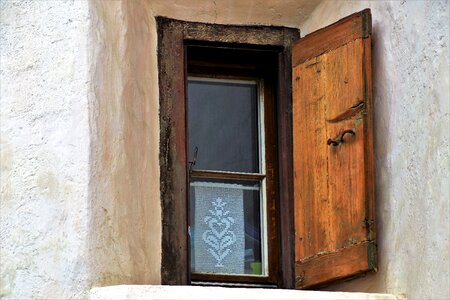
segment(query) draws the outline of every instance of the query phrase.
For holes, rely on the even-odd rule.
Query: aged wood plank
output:
[[[353,40],[360,38],[368,38],[371,34],[371,26],[367,26],[367,24],[371,24],[371,17],[370,10],[367,9],[349,16],[320,30],[307,35],[295,43],[293,47],[301,47],[303,51],[294,51],[293,54],[292,62],[294,66],[299,64],[307,60],[337,48]]]
[[[330,214],[330,239],[333,249],[338,249],[365,239],[366,235],[364,220],[366,216],[364,191],[365,187],[364,158],[364,143],[365,123],[357,121],[364,116],[362,112],[346,120],[334,123],[326,122],[327,126],[328,138],[334,138],[345,130],[352,130],[356,131],[356,136],[348,135],[344,136],[344,142],[338,146],[328,146],[328,197],[331,211],[335,213]],[[325,93],[326,105],[326,120],[331,119],[350,108],[364,99],[364,80],[362,70],[363,54],[362,39],[358,39],[321,56],[325,63],[324,71],[326,79],[326,89]]]
[[[191,273],[191,279],[196,282],[204,282],[227,283],[242,283],[246,284],[257,283],[262,284],[266,283],[270,280],[268,276],[246,275],[236,275],[218,274],[196,273]]]
[[[368,239],[372,241],[376,241],[376,231],[375,222],[376,218],[375,207],[376,200],[375,199],[374,170],[374,157],[373,134],[373,107],[372,78],[372,64],[371,39],[369,38],[363,40],[363,67],[364,85],[365,113],[363,121],[364,121],[364,135],[365,139],[364,142],[365,146],[364,151],[365,186],[366,212],[366,228]],[[376,247],[373,247],[373,251],[369,255],[369,268],[377,271]]]
[[[376,269],[376,252],[375,239],[372,122],[372,95],[370,39],[371,25],[370,11],[365,10],[318,31],[297,42],[293,48],[293,131],[295,247],[295,280],[297,288],[305,288]],[[321,39],[329,41],[325,49]]]
[[[275,69],[268,69],[264,77],[264,135],[265,137],[266,185],[267,225],[268,251],[269,281],[274,282],[281,281],[279,276],[280,272],[280,234],[277,215],[279,209],[277,196],[278,194],[278,187],[277,183],[278,175],[278,170],[277,155],[278,149],[276,131],[277,133],[276,110],[276,96],[275,92],[276,88],[275,73]]]
[[[186,201],[176,201],[175,199],[186,199],[187,195],[186,149],[185,134],[185,105],[184,100],[185,96],[184,79],[184,47],[182,43],[183,35],[181,25],[177,23],[173,23],[163,18],[158,18],[158,34],[159,38],[158,49],[159,86],[160,92],[160,162],[162,225],[161,281],[165,284],[185,284],[189,281],[188,264],[187,222]]]
[[[324,81],[322,70],[323,64],[319,57],[293,68],[293,85],[294,97],[298,100],[293,102],[293,140],[294,170],[294,195],[295,226],[296,238],[295,249],[296,257],[309,257],[319,252],[328,251],[329,229],[329,213],[327,178],[326,172],[318,171],[327,169],[327,155],[328,147],[326,143],[327,135],[324,114]]]
[[[294,288],[294,239],[294,217],[293,180],[292,131],[293,133],[292,116],[292,93],[291,84],[292,80],[291,59],[291,47],[290,42],[298,39],[299,35],[289,41],[285,38],[286,47],[283,55],[279,55],[279,64],[277,98],[278,141],[279,149],[278,153],[279,171],[279,202],[280,228],[281,233],[280,238],[281,242],[280,259],[281,287],[288,288]],[[285,36],[292,38],[293,36],[289,35],[287,29],[285,29]],[[288,99],[287,101],[282,99]]]
[[[296,274],[301,274],[297,277],[296,284],[296,288],[302,288],[311,287],[320,284],[325,284],[332,280],[336,280],[344,278],[351,274],[355,275],[364,273],[368,268],[368,261],[360,258],[366,257],[374,246],[373,242],[366,242],[368,241],[343,248],[338,251],[329,253],[303,261],[296,262]],[[303,271],[308,269],[308,272]]]

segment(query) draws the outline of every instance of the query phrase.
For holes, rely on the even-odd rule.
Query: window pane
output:
[[[237,83],[232,81],[226,82],[196,80],[191,79],[188,83],[188,126],[189,142],[188,149],[189,161],[194,157],[194,148],[199,147],[195,169],[243,172],[259,172],[258,145],[258,126],[257,83]]]
[[[191,272],[200,273],[231,274],[240,274],[263,275],[263,261],[261,235],[261,215],[260,186],[259,182],[249,182],[225,180],[207,180],[203,179],[199,181],[192,181],[190,187],[190,231],[191,253]]]

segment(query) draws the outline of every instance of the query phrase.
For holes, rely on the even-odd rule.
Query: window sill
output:
[[[355,299],[378,300],[397,300],[398,298],[391,294],[361,293],[339,292],[313,291],[272,289],[252,288],[238,288],[216,287],[192,286],[173,286],[151,285],[117,285],[115,286],[110,286],[94,288],[90,290],[90,299],[199,299],[197,300],[206,299],[276,299],[290,299],[294,300],[311,299]]]

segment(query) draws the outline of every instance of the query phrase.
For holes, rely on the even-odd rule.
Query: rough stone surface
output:
[[[86,251],[89,222],[88,195],[89,170],[88,79],[88,40],[89,20],[88,3],[83,1],[0,1],[0,36],[1,60],[0,74],[1,114],[1,150],[0,297],[15,299],[38,298],[62,298],[81,297],[90,286]]]
[[[373,21],[373,44],[374,121],[376,188],[378,235],[379,273],[344,284],[329,288],[335,290],[404,294],[410,299],[449,299],[449,255],[449,198],[449,157],[449,5],[449,1],[324,1],[315,10],[307,21],[300,26],[304,35],[334,22],[347,15],[365,8],[371,8]]]
[[[119,286],[114,286],[92,289],[90,293],[90,299],[162,299],[172,300],[176,299],[185,300],[212,300],[233,299],[240,300],[244,299],[249,300],[264,300],[268,299],[289,300],[333,300],[337,299],[346,300],[364,300],[394,300],[399,299],[393,295],[387,294],[378,294],[339,292],[311,291],[289,290],[264,289],[260,288],[237,288],[215,287],[191,286],[147,286],[143,285],[139,286],[121,285]]]

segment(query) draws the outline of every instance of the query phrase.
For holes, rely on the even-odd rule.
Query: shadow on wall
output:
[[[156,69],[155,62],[156,53],[154,20],[150,18],[144,2],[136,1],[101,2],[91,1],[90,8],[93,18],[93,37],[97,40],[92,44],[99,45],[92,49],[94,60],[93,96],[90,101],[91,154],[90,158],[91,174],[89,187],[90,217],[89,257],[93,286],[101,286],[119,284],[158,284],[160,280],[160,259],[161,237],[159,186],[158,141],[158,101],[152,89],[158,83],[152,84],[151,70]]]

